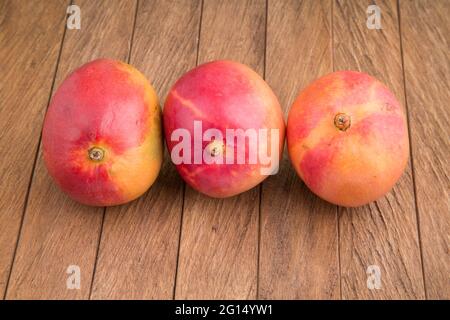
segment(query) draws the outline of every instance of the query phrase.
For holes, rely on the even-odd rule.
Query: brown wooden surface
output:
[[[106,212],[92,295],[96,299],[138,299],[172,299],[177,262],[179,236],[183,197],[183,182],[170,162],[170,157],[166,154],[164,165],[156,182],[147,193],[138,200],[124,206],[108,208]],[[173,1],[159,0],[144,1],[140,0],[130,62],[148,77],[160,95],[162,105],[172,83],[185,72],[195,66],[197,53],[197,38],[200,21],[201,1],[181,0]]]
[[[185,193],[183,219],[175,299],[203,299],[207,298],[226,299],[256,299],[257,278],[258,216],[259,186],[239,196],[226,199],[213,199],[200,194],[188,186]],[[198,63],[219,59],[237,60],[250,66],[262,76],[264,67],[265,0],[238,0],[228,1],[204,0],[201,26]]]
[[[104,209],[84,206],[73,201],[60,191],[51,180],[46,170],[40,150],[31,187],[30,194],[7,294],[6,299],[65,298],[88,298],[101,228]],[[82,8],[81,30],[67,30],[66,32],[56,78],[55,89],[68,74],[78,66],[88,61],[105,56],[126,61],[128,56],[135,13],[135,4],[131,1],[124,2],[119,0],[98,3],[87,0],[74,2]],[[79,265],[81,272],[81,290],[67,290],[66,281],[69,275],[65,273],[69,265]],[[61,11],[65,12],[66,7],[62,5]],[[90,32],[83,32],[84,28]],[[62,30],[65,26],[59,25]]]
[[[450,6],[448,1],[420,1],[401,3],[400,10],[407,106],[409,110],[409,115],[413,156],[412,161],[414,170],[420,235],[421,239],[425,281],[427,297],[431,299],[450,299],[449,277],[450,267],[449,243],[450,239],[450,198],[449,155],[450,147],[449,134],[450,120],[448,102],[450,98],[450,62],[449,58],[450,32]]]
[[[0,106],[1,110],[0,125],[0,175],[1,181],[0,198],[0,293],[4,296],[12,264],[23,214],[25,209],[29,185],[35,160],[35,156],[39,141],[41,126],[50,95],[63,36],[65,11],[68,1],[53,1],[48,4],[38,2],[0,1],[0,70],[2,79],[0,83]]]
[[[450,2],[445,0],[378,1],[338,0],[248,0],[242,1],[198,0],[74,1],[81,9],[81,30],[65,30],[64,19],[69,1],[40,1],[6,0],[0,2],[0,55],[2,78],[0,89],[0,178],[0,289],[7,299],[29,298],[98,299],[136,298],[140,299],[237,298],[399,299],[450,298],[449,271],[450,261],[448,252],[450,228],[448,141],[450,64],[448,56]],[[71,71],[82,64],[101,56],[128,61],[144,73],[156,88],[162,105],[170,87],[177,78],[197,64],[216,59],[233,59],[249,65],[265,78],[279,98],[286,116],[298,92],[316,78],[334,70],[351,69],[365,71],[380,79],[391,88],[408,112],[412,157],[407,170],[395,188],[383,199],[358,209],[344,209],[324,202],[310,192],[295,174],[285,152],[278,175],[270,177],[261,185],[239,196],[223,200],[208,198],[185,186],[167,156],[157,181],[143,197],[127,205],[106,209],[83,206],[72,201],[53,184],[46,171],[39,147],[43,117],[50,95]],[[366,28],[367,6],[373,2],[381,8],[381,31]],[[81,270],[81,290],[66,289],[68,265],[79,265]],[[366,269],[371,264],[381,268],[381,290],[368,290]]]
[[[424,299],[424,292],[414,199],[414,190],[410,167],[408,167],[402,177],[391,192],[385,197],[364,207],[353,209],[340,208],[339,220],[342,299]],[[334,71],[350,69],[366,72],[383,81],[394,93],[402,105],[404,105],[404,94],[398,17],[396,0],[376,1],[382,12],[382,30],[372,30],[365,27],[366,16],[358,13],[365,11],[371,1],[334,1]],[[371,265],[378,265],[381,271],[381,290],[368,290],[366,269]]]
[[[339,298],[339,279],[337,213],[336,206],[329,204],[312,194],[298,177],[290,163],[286,149],[277,176],[269,177],[263,184],[261,211],[260,270],[259,299],[326,299]],[[286,118],[291,105],[300,91],[316,78],[332,71],[331,22],[331,1],[313,1],[270,1],[268,11],[266,62],[266,78],[280,100]]]

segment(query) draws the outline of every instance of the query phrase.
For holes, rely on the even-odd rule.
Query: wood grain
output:
[[[215,199],[202,195],[187,186],[185,196],[176,292],[176,299],[243,299],[256,297],[257,273],[258,222],[259,186],[238,196],[226,199]],[[230,59],[246,64],[263,76],[264,68],[265,0],[236,0],[230,1],[204,0],[199,51],[199,63],[217,59]]]
[[[28,202],[19,243],[7,294],[7,299],[86,299],[89,295],[93,269],[96,257],[98,241],[103,217],[103,208],[94,208],[81,205],[71,200],[59,190],[51,180],[45,168],[40,151]],[[135,1],[119,1],[97,2],[85,0],[74,2],[81,8],[81,30],[67,30],[56,79],[57,86],[75,68],[88,61],[101,57],[107,57],[127,60],[135,11]],[[81,289],[68,290],[65,282],[69,276],[66,272],[69,265],[76,265],[80,267],[81,275]],[[64,14],[66,8],[62,8]]]
[[[326,203],[311,193],[296,174],[292,167],[285,150],[279,174],[268,178],[263,185],[261,209],[260,272],[259,297],[263,299],[339,299],[339,274],[337,224],[337,211],[336,206]],[[331,1],[304,1],[288,0],[286,1],[269,1],[267,35],[266,79],[280,99],[286,118],[291,105],[300,91],[316,78],[332,71],[331,40]]]
[[[103,1],[73,0],[81,9],[81,30],[65,30],[65,16],[69,0],[48,1],[0,0],[0,112],[0,292],[8,299],[223,299],[424,299],[450,299],[450,266],[449,139],[450,61],[448,57],[450,2],[445,0],[226,0],[115,0]],[[338,208],[321,200],[310,192],[296,175],[285,151],[278,175],[270,177],[261,185],[237,197],[221,200],[206,197],[184,185],[166,153],[162,170],[155,184],[142,198],[127,205],[107,209],[82,206],[71,200],[56,187],[47,174],[40,149],[40,130],[50,95],[71,71],[86,62],[102,56],[129,61],[148,77],[158,92],[162,105],[169,89],[176,79],[196,64],[215,59],[231,59],[247,64],[266,78],[281,102],[286,117],[296,95],[313,80],[334,70],[351,69],[367,72],[385,82],[408,109],[412,162],[395,188],[383,199],[359,209]],[[382,30],[369,30],[366,26],[367,8],[371,3],[380,6]],[[366,269],[370,264],[381,267],[382,289],[368,290]],[[81,290],[68,290],[66,285],[68,265],[78,265],[81,270]]]
[[[363,207],[355,209],[340,208],[340,238],[342,299],[424,299],[423,282],[414,197],[413,184],[410,165],[407,170],[392,191],[380,200]],[[394,93],[402,105],[404,105],[404,96],[398,15],[396,1],[375,1],[381,10],[381,30],[368,29],[366,25],[366,9],[374,1],[334,1],[334,60],[335,70],[351,69],[365,72],[384,82]],[[381,271],[381,289],[368,290],[366,269],[371,265],[378,265]]]
[[[68,1],[64,0],[47,3],[40,1],[11,1],[0,1],[0,72],[2,79],[0,83],[0,152],[1,156],[0,167],[0,280],[0,295],[4,296],[10,272],[25,204],[39,140],[40,128],[51,90],[63,35],[65,11]]]
[[[183,183],[166,153],[164,163],[158,179],[148,192],[138,200],[120,207],[107,208],[103,230],[92,295],[93,299],[172,299],[175,279],[183,196]],[[197,54],[197,39],[200,23],[201,1],[183,0],[171,1],[159,0],[140,1],[132,50],[131,63],[150,79],[161,98],[165,98],[170,87],[182,74],[195,66]]]
[[[449,58],[450,32],[449,15],[450,17],[450,1],[425,1],[421,0],[413,2],[400,2],[400,11],[406,90],[407,105],[409,110],[412,147],[412,160],[415,178],[417,203],[418,208],[426,290],[428,299],[450,299],[450,284],[449,280],[450,266],[449,244],[450,238],[450,196],[449,192],[450,182],[450,167],[449,163],[450,145],[448,130],[450,126],[450,119],[448,103],[450,99],[450,62]]]

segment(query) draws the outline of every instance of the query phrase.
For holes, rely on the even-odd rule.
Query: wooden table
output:
[[[0,120],[0,291],[6,299],[38,298],[87,299],[137,298],[142,299],[226,298],[255,299],[450,299],[449,241],[450,229],[449,186],[450,64],[449,60],[450,0],[375,1],[381,10],[381,31],[366,27],[368,1],[296,0],[175,0],[121,0],[107,1],[73,0],[81,8],[81,30],[65,28],[69,0],[36,1],[0,0],[1,115]],[[351,69],[364,71],[380,79],[390,87],[407,110],[411,143],[411,155],[408,168],[393,190],[384,199],[357,209],[346,209],[329,204],[310,193],[294,172],[285,153],[279,174],[269,178],[261,185],[239,196],[223,200],[212,199],[199,194],[183,183],[167,156],[158,180],[144,196],[128,205],[106,208],[87,207],[72,201],[53,184],[43,164],[40,137],[43,119],[52,94],[69,72],[84,63],[101,56],[127,61],[143,72],[154,85],[162,101],[175,80],[197,64],[216,59],[232,59],[249,65],[266,79],[280,99],[285,115],[298,92],[314,79],[335,70]],[[67,284],[71,265],[78,266],[81,277],[79,289],[68,289]],[[380,269],[381,288],[370,290],[366,282],[372,277],[370,265]]]

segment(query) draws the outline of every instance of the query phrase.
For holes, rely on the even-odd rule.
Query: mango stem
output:
[[[104,150],[98,147],[93,147],[88,150],[88,155],[91,160],[98,162],[103,160],[105,152],[104,151]]]
[[[351,125],[351,120],[350,116],[344,113],[339,113],[335,115],[334,122],[335,127],[342,131],[346,131]]]

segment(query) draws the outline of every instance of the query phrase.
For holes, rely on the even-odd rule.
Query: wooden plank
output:
[[[261,209],[260,276],[259,285],[259,297],[263,299],[335,299],[339,297],[339,274],[337,224],[337,211],[336,206],[326,203],[311,193],[296,174],[285,151],[278,175],[269,178],[263,185]],[[286,118],[291,105],[300,91],[316,78],[332,71],[331,40],[331,1],[308,1],[286,0],[284,1],[269,1],[267,35],[266,79],[280,99]]]
[[[183,196],[183,183],[166,153],[163,167],[156,182],[144,196],[131,204],[107,209],[103,230],[92,295],[93,299],[172,299],[175,279]],[[163,103],[170,86],[185,72],[195,66],[197,54],[197,39],[200,23],[201,1],[183,0],[171,1],[161,0],[139,1],[138,13],[132,51],[131,62],[152,81]]]
[[[0,195],[0,295],[4,296],[16,246],[29,187],[29,183],[39,142],[39,134],[42,121],[51,90],[63,35],[65,11],[68,1],[64,0],[47,3],[36,1],[21,1],[11,0],[0,2],[0,19],[1,23],[0,34],[0,73],[2,78],[0,86],[0,133],[0,152],[1,156],[0,169],[1,184]]]
[[[258,214],[259,186],[236,197],[220,200],[207,197],[187,187],[185,195],[178,270],[175,297],[179,299],[220,299],[224,298],[235,299],[255,298],[257,283]],[[232,59],[248,65],[262,75],[264,66],[265,0],[239,0],[227,1],[205,0],[203,6],[199,53],[199,63],[217,59]]]
[[[47,174],[40,151],[32,185],[19,243],[7,294],[8,299],[26,298],[53,299],[88,299],[104,209],[83,206],[71,200],[58,189]],[[135,12],[135,1],[119,1],[97,2],[84,0],[74,2],[81,8],[81,30],[67,30],[55,84],[61,83],[71,70],[88,61],[101,57],[107,57],[127,60]],[[69,276],[66,272],[70,264],[80,266],[81,276],[81,289],[67,289],[66,281]]]
[[[412,177],[410,166],[395,187],[385,198],[358,209],[341,209],[339,219],[342,298],[347,299],[420,299],[424,297],[422,270],[419,246]],[[336,70],[350,69],[362,71],[374,76],[390,87],[403,106],[404,97],[397,4],[395,0],[375,1],[381,10],[381,30],[368,29],[366,25],[366,10],[373,1],[334,1],[334,45],[334,64]],[[381,289],[369,290],[367,284],[367,270],[370,265],[378,265],[381,272]]]
[[[448,278],[450,271],[449,245],[450,225],[449,192],[450,180],[449,176],[450,168],[449,162],[450,144],[448,137],[448,129],[450,125],[450,118],[448,104],[450,100],[450,62],[448,53],[450,29],[448,18],[450,14],[450,1],[425,1],[421,0],[412,2],[400,2],[401,33],[402,37],[407,105],[409,110],[412,147],[412,160],[414,171],[424,269],[427,298],[432,299],[450,299],[450,285]]]

